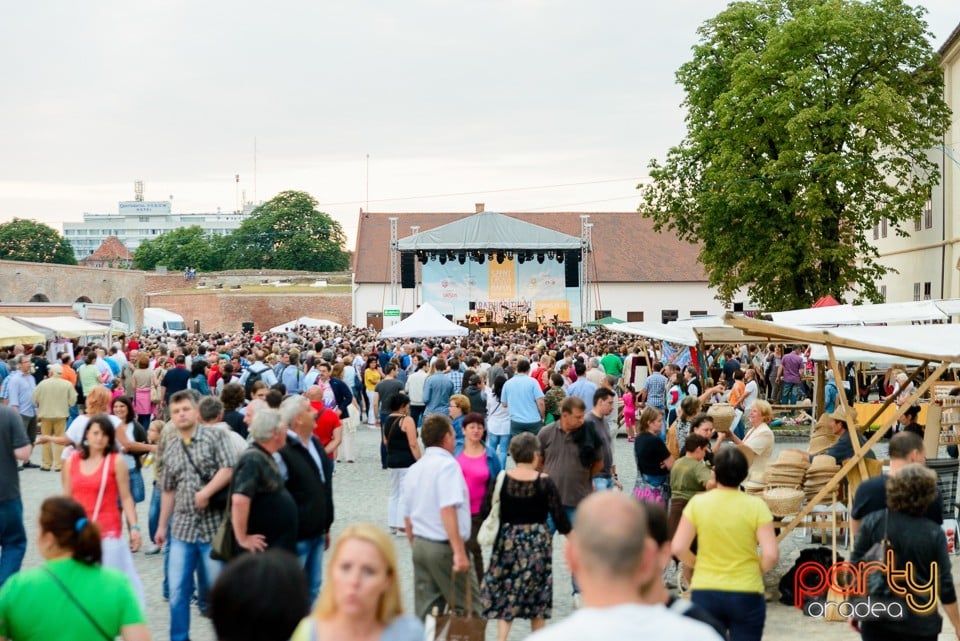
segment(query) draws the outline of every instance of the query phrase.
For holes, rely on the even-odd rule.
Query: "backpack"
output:
[[[246,397],[250,400],[253,384],[262,379],[263,373],[269,369],[265,367],[259,370],[254,370],[252,366],[247,371],[247,377],[244,384]]]

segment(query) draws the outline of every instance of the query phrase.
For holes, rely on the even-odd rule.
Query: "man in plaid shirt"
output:
[[[170,586],[170,641],[185,641],[189,639],[190,603],[194,591],[193,576],[197,570],[199,578],[199,600],[201,604],[208,603],[207,594],[222,568],[222,563],[210,558],[211,544],[224,514],[209,506],[211,497],[230,483],[236,458],[230,445],[226,431],[198,425],[198,404],[189,389],[172,394],[169,404],[171,420],[178,431],[176,437],[161,441],[158,457],[163,461],[161,510],[156,540],[159,545],[163,545],[171,515],[175,515],[170,528],[168,581]]]

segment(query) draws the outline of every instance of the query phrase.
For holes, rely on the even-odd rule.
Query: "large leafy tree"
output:
[[[54,229],[44,224],[26,219],[15,218],[11,221],[0,225],[0,259],[32,262],[77,265],[72,245]]]
[[[653,219],[657,230],[670,230],[686,241],[701,243],[700,259],[721,299],[728,303],[744,286],[752,300],[769,311],[809,306],[819,295],[852,293],[857,300],[880,298],[876,281],[886,273],[866,235],[883,217],[903,236],[902,222],[916,219],[938,178],[938,167],[929,157],[949,123],[949,110],[943,99],[943,80],[921,10],[895,0],[754,0],[734,3],[701,26],[692,58],[676,74],[685,91],[687,137],[662,162],[651,161],[652,183],[642,188],[643,214]]]
[[[317,271],[338,271],[349,268],[349,258],[344,249],[346,238],[341,225],[326,214],[317,210],[317,201],[304,191],[284,191],[255,209],[236,231],[224,239],[224,251],[228,268],[260,268]]]
[[[201,271],[213,271],[223,268],[223,257],[215,240],[208,237],[200,226],[195,225],[187,227],[179,228],[147,241],[142,242],[134,252],[134,268],[152,271],[159,264],[173,270],[179,270],[188,266]]]

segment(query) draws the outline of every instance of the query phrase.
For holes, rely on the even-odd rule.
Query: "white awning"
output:
[[[78,338],[86,336],[106,335],[110,331],[108,327],[74,317],[64,316],[53,316],[49,317],[16,317],[16,320],[43,333],[48,337]]]
[[[960,315],[960,300],[956,299],[916,301],[862,305],[841,305],[770,313],[774,323],[798,326],[825,326],[895,324],[930,321],[947,321],[951,315]]]
[[[47,339],[43,334],[12,319],[7,317],[0,317],[0,346],[35,344],[44,343]]]
[[[341,325],[331,320],[308,317],[304,316],[272,328],[268,331],[272,333],[284,333],[296,329],[300,326],[304,326],[309,328],[326,327],[341,327]]]

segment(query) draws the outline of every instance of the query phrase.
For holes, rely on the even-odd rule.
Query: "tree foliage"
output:
[[[26,219],[14,218],[11,222],[0,224],[0,259],[30,262],[77,265],[72,245],[54,229],[44,224]]]
[[[753,301],[767,311],[805,307],[823,295],[852,293],[857,300],[879,300],[877,282],[888,270],[877,262],[877,255],[866,234],[884,218],[903,236],[902,223],[916,219],[938,178],[938,167],[929,156],[949,123],[949,110],[943,99],[943,80],[921,10],[897,0],[755,0],[734,3],[701,26],[692,58],[676,74],[686,93],[686,137],[662,162],[650,161],[651,185],[642,186],[643,214],[653,219],[656,230],[671,230],[684,240],[701,243],[700,259],[721,299],[728,303],[743,286]]]
[[[226,238],[226,268],[259,268],[316,271],[338,271],[349,268],[348,255],[343,249],[346,239],[341,225],[326,214],[317,210],[317,201],[307,193],[298,191],[285,191],[255,209],[236,231]]]
[[[134,252],[134,268],[152,271],[157,265],[162,265],[172,270],[179,270],[189,266],[200,271],[214,271],[222,268],[224,256],[215,250],[213,240],[205,235],[204,231],[198,224],[173,230],[150,240],[142,242]]]
[[[199,225],[178,229],[141,244],[134,254],[134,267],[150,271],[159,264],[178,271],[188,266],[201,271],[213,271],[221,269],[276,269],[326,272],[348,269],[350,255],[342,248],[347,240],[340,224],[316,209],[317,201],[305,192],[285,191],[255,209],[239,228],[225,236],[207,236]]]

